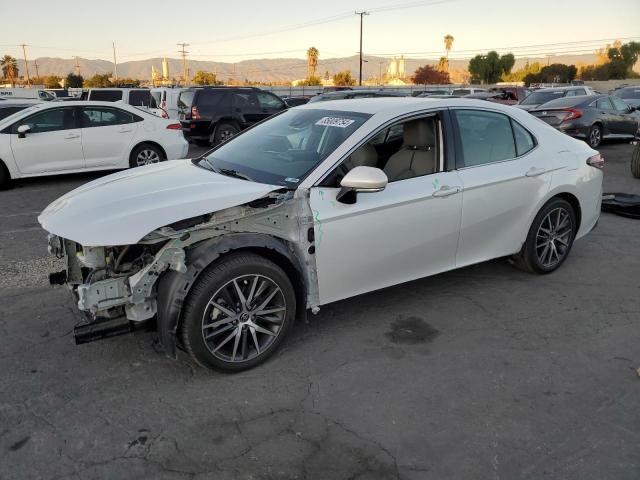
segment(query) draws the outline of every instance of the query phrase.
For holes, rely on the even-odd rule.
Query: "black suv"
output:
[[[242,130],[270,116],[287,108],[285,102],[272,93],[251,87],[199,87],[186,89],[179,94],[178,105],[180,119],[185,137],[189,138],[201,145],[215,145],[228,139]]]

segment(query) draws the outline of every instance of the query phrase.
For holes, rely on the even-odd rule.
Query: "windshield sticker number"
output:
[[[322,126],[326,126],[342,128],[346,128],[352,124],[355,120],[345,118],[333,117],[324,117],[316,122],[316,125]]]

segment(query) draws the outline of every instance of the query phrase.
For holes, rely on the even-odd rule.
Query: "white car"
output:
[[[66,256],[67,270],[51,275],[52,282],[70,285],[88,322],[75,328],[77,343],[129,331],[131,327],[156,317],[160,342],[172,357],[178,342],[199,363],[216,369],[243,370],[264,361],[280,345],[296,316],[318,312],[322,305],[389,286],[500,257],[511,256],[518,266],[535,273],[551,273],[566,260],[574,240],[586,235],[599,221],[603,158],[585,144],[563,134],[520,109],[476,100],[412,98],[374,98],[313,103],[287,110],[247,130],[198,159],[149,166],[101,178],[62,196],[43,211],[38,220],[49,233],[50,252]]]
[[[181,92],[187,89],[185,88],[178,88],[159,87],[151,89],[151,94],[154,99],[157,106],[161,111],[160,115],[165,118],[178,119],[179,117],[178,99]]]
[[[121,103],[71,101],[62,103],[54,102],[39,103],[12,115],[0,121],[0,186],[7,186],[11,179],[47,175],[134,167],[158,162],[167,159],[179,159],[187,156],[188,146],[179,123],[158,117],[147,112]]]

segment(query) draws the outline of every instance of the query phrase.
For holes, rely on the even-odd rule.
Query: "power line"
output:
[[[362,86],[362,75],[363,53],[362,49],[363,45],[363,17],[370,14],[366,11],[359,11],[361,12],[356,11],[355,14],[360,16],[360,38],[359,61],[359,86]]]
[[[187,71],[187,69],[186,54],[190,52],[185,51],[185,47],[189,46],[189,44],[185,43],[178,43],[177,45],[181,47],[181,48],[180,52],[182,56],[183,66],[183,86],[188,86]]]

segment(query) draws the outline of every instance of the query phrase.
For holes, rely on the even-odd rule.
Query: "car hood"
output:
[[[44,229],[63,238],[75,241],[84,246],[105,246],[135,244],[151,231],[178,221],[250,202],[283,187],[258,183],[221,175],[194,165],[190,160],[174,160],[112,174],[86,184],[66,194],[49,205],[37,218]]]

